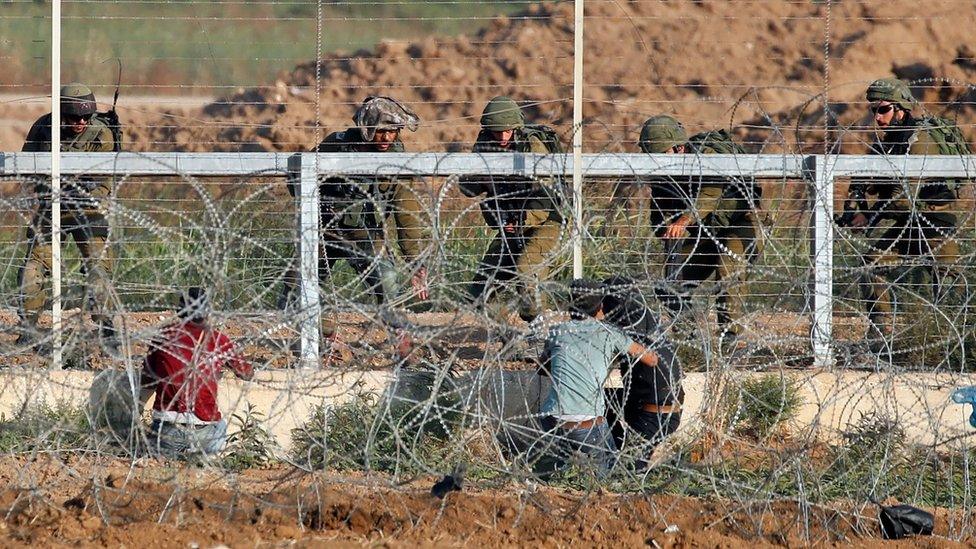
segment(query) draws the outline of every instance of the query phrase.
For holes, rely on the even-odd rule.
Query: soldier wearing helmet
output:
[[[100,208],[101,200],[110,194],[109,182],[87,178],[63,178],[61,224],[63,233],[71,237],[79,249],[92,308],[92,318],[98,324],[103,343],[110,352],[117,349],[116,335],[109,308],[110,298],[109,276],[113,262],[108,243],[108,224]],[[34,189],[39,205],[27,230],[28,254],[20,273],[22,331],[17,344],[32,345],[38,343],[37,319],[47,300],[44,287],[52,267],[51,232],[51,191],[49,178],[40,178],[34,181]],[[96,116],[96,102],[92,90],[84,84],[71,83],[60,89],[61,130],[61,152],[111,152],[118,149],[110,127]],[[23,152],[51,152],[53,116],[49,113],[38,119],[29,130],[23,148]]]
[[[838,224],[868,231],[870,249],[865,258],[868,270],[859,282],[865,311],[871,322],[870,347],[875,353],[889,350],[894,324],[890,276],[898,276],[896,265],[906,260],[928,264],[933,298],[938,300],[948,287],[948,279],[958,275],[953,267],[959,259],[959,243],[954,237],[957,230],[957,206],[959,182],[945,179],[916,179],[908,181],[852,181]],[[874,123],[881,132],[869,150],[871,154],[898,156],[909,154],[926,155],[969,154],[969,148],[963,135],[954,123],[943,118],[920,116],[918,103],[906,82],[895,78],[882,78],[870,83],[865,94]]]
[[[416,295],[421,300],[428,300],[427,269],[420,261],[423,238],[422,208],[414,185],[393,178],[331,176],[320,180],[321,242],[320,277],[327,279],[338,261],[344,260],[356,271],[366,290],[379,305],[395,297],[398,288],[397,273],[385,241],[385,228],[390,217],[396,227],[397,240],[403,256],[412,269],[411,282]],[[354,127],[329,134],[314,150],[321,153],[359,153],[370,154],[406,151],[399,135],[404,128],[416,132],[421,120],[412,110],[395,99],[379,96],[370,96],[365,99],[353,115]],[[293,268],[286,274],[282,301],[284,307],[292,297],[297,280],[297,270]],[[334,322],[326,319],[322,330],[334,343],[338,337]],[[294,197],[298,192],[293,183],[288,188]]]
[[[657,235],[665,240],[669,251],[665,267],[666,282],[670,286],[659,290],[663,302],[677,315],[687,308],[691,290],[712,278],[719,288],[716,305],[721,338],[727,349],[734,349],[742,328],[741,319],[744,314],[744,299],[749,265],[757,259],[763,247],[757,213],[762,191],[753,181],[730,178],[712,179],[690,178],[686,180],[668,180],[651,185],[652,204],[652,220]],[[745,152],[724,129],[706,132],[689,137],[679,120],[667,115],[657,115],[646,120],[642,127],[638,143],[642,152],[653,154],[740,154]]]
[[[538,285],[549,278],[552,265],[552,254],[558,245],[563,219],[558,208],[560,201],[557,181],[520,178],[475,178],[460,181],[460,190],[468,197],[483,197],[480,204],[485,221],[496,233],[485,254],[468,289],[468,293],[478,306],[483,306],[494,290],[504,283],[514,282],[511,287],[518,292],[518,314],[525,320],[532,320],[549,301]],[[499,96],[488,101],[480,120],[481,128],[473,148],[474,153],[515,152],[545,154],[562,151],[555,131],[546,126],[526,124],[522,110],[512,98]]]

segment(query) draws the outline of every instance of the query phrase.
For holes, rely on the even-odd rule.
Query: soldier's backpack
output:
[[[919,121],[919,127],[929,132],[939,149],[940,154],[947,155],[967,155],[971,153],[968,143],[958,126],[949,120],[941,117],[926,117]]]
[[[690,137],[688,141],[693,151],[708,152],[719,154],[746,154],[745,149],[733,140],[730,134],[724,129],[720,129],[698,133]],[[757,208],[762,195],[762,186],[753,178],[734,178],[731,185],[727,185],[727,193],[732,193],[748,200],[753,208]]]
[[[946,118],[931,116],[918,120],[918,127],[928,132],[937,146],[941,155],[967,155],[971,154],[970,148],[964,135],[958,126]],[[958,198],[960,180],[946,180],[938,185],[948,191],[954,198]]]
[[[96,112],[93,117],[107,126],[111,130],[113,137],[113,151],[118,152],[122,151],[123,130],[117,111],[113,108],[105,112]]]
[[[549,153],[560,153],[564,152],[558,133],[552,127],[542,124],[527,124],[522,129],[521,133],[527,141],[531,136],[539,139],[545,146]]]

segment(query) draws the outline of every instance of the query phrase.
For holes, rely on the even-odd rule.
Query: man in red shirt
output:
[[[190,288],[181,298],[177,321],[163,327],[160,335],[154,338],[145,361],[141,377],[142,394],[146,400],[151,391],[155,394],[149,440],[152,452],[170,457],[185,457],[192,454],[215,454],[222,450],[226,442],[227,423],[222,419],[217,404],[218,383],[224,366],[231,369],[237,377],[248,381],[253,375],[253,367],[239,355],[230,339],[208,325],[209,299],[202,288]]]

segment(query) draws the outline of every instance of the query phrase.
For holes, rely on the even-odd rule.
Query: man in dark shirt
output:
[[[628,336],[658,355],[659,361],[655,367],[633,367],[633,361],[626,357],[618,357],[624,386],[617,405],[622,408],[626,425],[653,445],[657,445],[678,428],[681,416],[681,405],[684,399],[684,392],[681,384],[682,372],[673,343],[668,340],[654,313],[646,306],[634,281],[623,276],[613,276],[603,281],[608,291],[605,300],[606,322],[620,329]],[[614,434],[618,447],[622,447],[626,437],[624,427],[617,422]]]
[[[191,288],[181,297],[177,320],[163,328],[161,334],[151,343],[141,376],[143,403],[151,392],[155,394],[152,416],[153,420],[149,435],[150,452],[168,457],[184,458],[194,454],[218,454],[225,446],[227,426],[217,406],[218,383],[224,366],[231,369],[237,377],[249,381],[253,375],[253,367],[238,354],[229,338],[208,324],[209,299],[201,288]]]

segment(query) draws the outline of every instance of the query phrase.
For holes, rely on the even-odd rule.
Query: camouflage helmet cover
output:
[[[417,131],[420,121],[419,116],[410,109],[398,101],[389,97],[381,96],[368,96],[353,116],[353,120],[359,129],[365,141],[372,141],[375,135],[376,130],[400,130],[405,127],[411,131]]]
[[[669,115],[657,115],[646,120],[642,127],[639,139],[639,146],[644,153],[662,153],[673,147],[685,144],[687,140],[687,133],[679,121]]]
[[[917,105],[917,101],[913,96],[907,84],[902,80],[895,78],[884,78],[876,80],[870,84],[866,91],[865,96],[868,102],[887,101],[898,106],[904,110],[911,110]]]
[[[513,99],[505,96],[497,96],[490,100],[484,109],[480,121],[481,126],[490,131],[504,131],[522,128],[524,125],[524,115],[521,109]]]
[[[81,117],[94,115],[97,108],[93,91],[86,85],[79,83],[70,83],[61,87],[60,94],[60,106],[62,115],[77,116]]]

